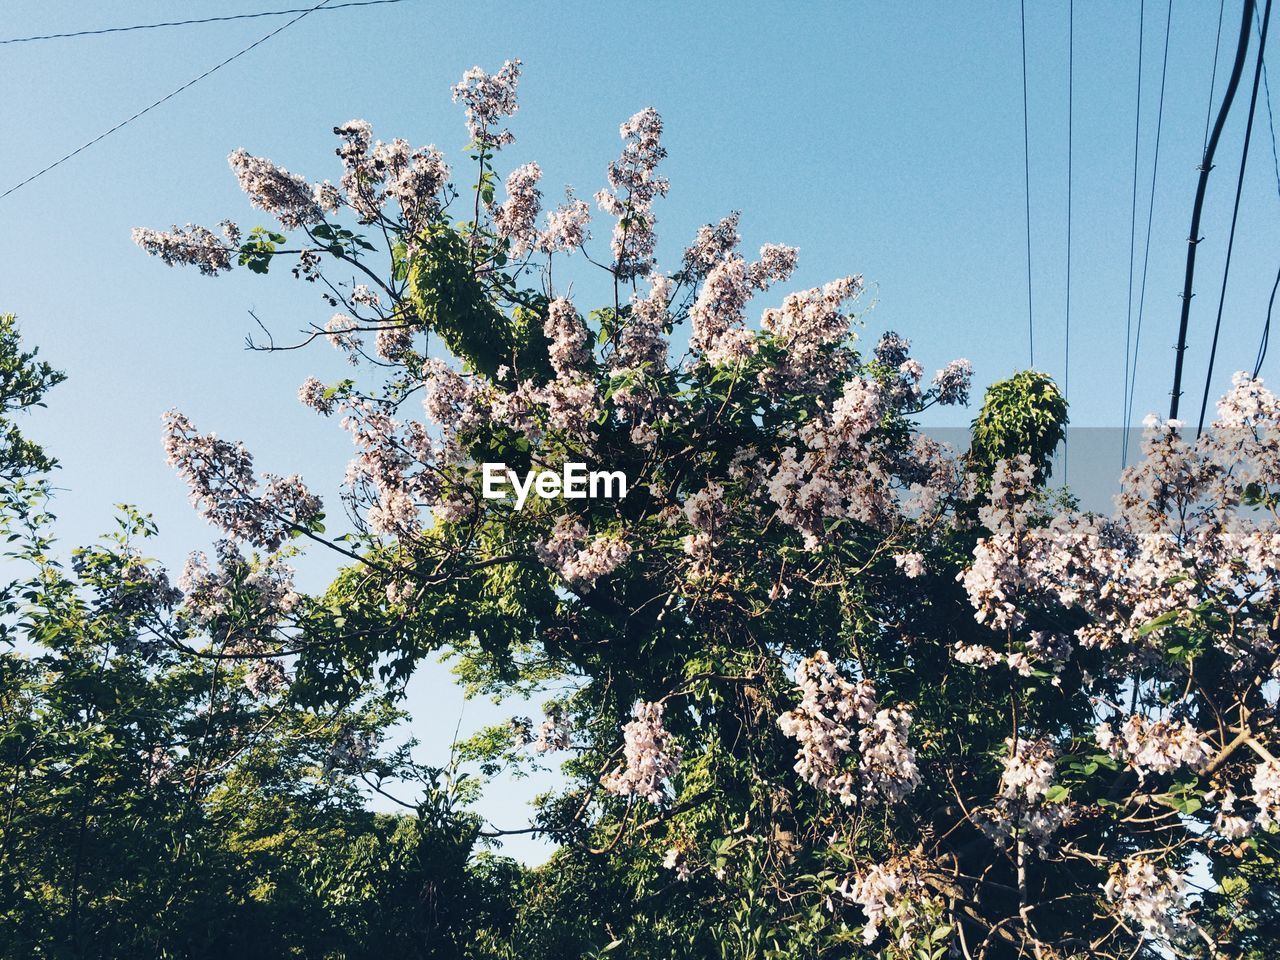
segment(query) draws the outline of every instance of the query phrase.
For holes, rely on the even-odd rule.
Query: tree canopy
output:
[[[969,402],[971,367],[958,359],[928,378],[904,336],[859,337],[860,275],[781,295],[799,251],[777,244],[742,252],[737,213],[706,225],[670,270],[657,265],[657,202],[668,193],[659,113],[645,108],[620,126],[621,150],[596,198],[609,239],[597,250],[589,205],[572,194],[544,214],[536,162],[500,174],[521,67],[513,60],[491,75],[476,67],[453,89],[468,118],[470,170],[456,182],[441,151],[375,139],[363,120],[336,126],[340,177],[315,183],[241,149],[229,161],[251,205],[276,223],[134,231],[144,250],[207,275],[287,268],[335,314],[272,350],[328,343],[351,365],[346,377],[302,383],[299,400],[346,431],[356,448],[341,494],[351,533],[329,533],[325,506],[301,476],[260,473],[249,450],[169,413],[165,446],[197,509],[226,536],[212,560],[196,555],[175,585],[139,552],[152,526],[132,511],[105,545],[78,552],[70,575],[51,560],[39,496],[10,497],[9,516],[34,579],[11,590],[14,630],[40,646],[39,656],[8,655],[5,767],[13,783],[3,863],[21,891],[5,908],[32,951],[64,955],[262,955],[643,958],[1268,956],[1275,944],[1280,775],[1275,724],[1280,621],[1280,404],[1261,382],[1242,374],[1199,441],[1155,420],[1110,518],[1082,512],[1046,484],[1068,411],[1052,380],[1031,370],[988,388],[966,452],[949,449],[918,426],[925,409]],[[543,717],[514,717],[457,745],[458,768],[428,771],[384,742],[406,682],[423,659],[445,652],[473,694],[542,696]],[[500,834],[465,808],[480,781],[553,762],[565,784],[539,800],[528,827],[558,845],[549,862],[532,870],[479,851]],[[628,477],[625,498],[483,496],[482,464],[500,462],[521,474],[576,463]],[[304,543],[335,550],[344,568],[321,596],[294,590],[287,560]],[[357,789],[411,782],[420,793],[402,817],[369,814]],[[602,277],[605,303],[578,304],[574,277]]]

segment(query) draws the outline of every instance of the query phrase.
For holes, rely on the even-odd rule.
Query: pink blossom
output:
[[[623,727],[624,745],[624,762],[621,768],[607,775],[602,781],[602,785],[608,792],[620,796],[641,796],[656,806],[666,799],[665,784],[678,773],[682,750],[665,728],[663,720],[664,708],[660,702],[636,702],[632,712],[633,719]]]
[[[923,556],[918,552],[897,553],[894,557],[895,565],[907,578],[912,579],[922,576],[924,572]]]
[[[537,241],[536,220],[539,214],[541,194],[537,187],[542,174],[539,165],[531,162],[516,168],[510,173],[506,181],[507,199],[494,213],[494,225],[499,236],[510,240],[512,256],[519,257],[533,249]]]
[[[937,403],[944,405],[966,405],[969,400],[969,392],[973,374],[972,364],[967,359],[958,359],[952,361],[936,373],[932,382],[932,388]]]
[[[590,360],[590,352],[587,346],[589,333],[570,301],[564,297],[551,300],[544,326],[544,333],[549,342],[550,362],[558,377],[564,377],[583,368]]]
[[[1120,917],[1136,924],[1146,936],[1154,940],[1166,942],[1177,941],[1194,926],[1188,915],[1184,878],[1174,870],[1160,867],[1151,857],[1138,855],[1112,867],[1109,879],[1104,886],[1104,892]]]
[[[300,387],[298,393],[299,400],[306,406],[327,416],[335,410],[335,403],[332,397],[327,396],[328,390],[327,386],[315,377],[308,377]]]
[[[723,218],[716,224],[708,224],[700,227],[693,244],[685,250],[683,261],[683,272],[691,278],[698,279],[704,278],[716,264],[722,261],[736,250],[742,239],[737,230],[740,215],[737,211]]]
[[[1140,715],[1132,715],[1122,724],[1118,735],[1110,723],[1099,724],[1095,730],[1098,746],[1118,760],[1122,760],[1141,776],[1170,773],[1185,767],[1195,771],[1203,770],[1214,754],[1201,733],[1186,720],[1179,722],[1162,720],[1150,721]]]
[[[656,174],[657,165],[667,154],[661,143],[662,119],[653,108],[645,108],[620,126],[620,134],[624,144],[621,157],[608,166],[609,190],[596,193],[596,200],[602,210],[617,218],[612,241],[615,274],[621,281],[647,275],[652,268],[656,241],[655,229],[656,219],[651,209],[656,197],[665,196],[669,188],[667,179]]]
[[[304,178],[276,165],[266,158],[255,157],[238,148],[227,158],[242,188],[253,206],[276,216],[284,227],[292,229],[320,223],[324,218],[311,187]]]
[[[159,257],[167,266],[184,265],[196,266],[202,275],[213,276],[232,268],[232,256],[237,253],[240,237],[239,228],[228,220],[221,224],[223,234],[221,238],[205,227],[193,224],[180,228],[175,225],[170,233],[138,227],[132,230],[132,241],[148,253]]]
[[[166,433],[165,445],[168,461],[191,488],[191,502],[203,516],[234,538],[241,539],[268,550],[276,550],[291,532],[307,526],[321,515],[322,502],[311,494],[297,475],[285,478],[265,474],[262,489],[253,471],[253,459],[243,445],[219,439],[215,434],[199,435],[189,419],[175,410],[165,414]]]
[[[588,541],[586,529],[571,516],[566,515],[557,520],[549,540],[536,546],[535,550],[540,560],[572,585],[590,587],[600,578],[613,573],[630,557],[631,547],[619,537],[612,535],[598,536]]]
[[[545,253],[565,252],[580,248],[589,238],[588,226],[590,219],[589,207],[585,201],[574,198],[571,192],[567,192],[565,201],[554,210],[547,213],[545,229],[538,235],[535,245],[538,250]]]
[[[502,119],[513,115],[518,111],[517,88],[521,67],[521,60],[507,60],[497,73],[490,75],[476,65],[465,72],[461,81],[453,87],[453,100],[465,104],[468,130],[475,143],[483,147],[497,148],[514,142],[514,137],[508,129],[496,127]]]

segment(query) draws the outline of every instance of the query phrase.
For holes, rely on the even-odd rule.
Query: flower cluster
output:
[[[1168,720],[1149,721],[1141,715],[1132,715],[1121,726],[1118,734],[1111,723],[1101,723],[1096,727],[1095,734],[1099,746],[1114,758],[1124,762],[1142,777],[1152,774],[1166,774],[1185,768],[1199,772],[1212,758],[1213,752],[1201,733],[1185,719],[1180,722]]]
[[[777,245],[768,245],[761,250],[761,260],[749,265],[730,243],[736,243],[736,231],[729,237],[715,231],[707,239],[713,249],[692,250],[686,254],[686,259],[697,264],[712,262],[690,311],[691,346],[713,365],[732,364],[749,356],[755,349],[754,337],[745,327],[745,306],[755,293],[766,289],[775,282],[785,280],[794,269],[797,257],[796,249]],[[770,329],[766,312],[765,329]]]
[[[184,227],[175,226],[167,232],[138,227],[132,230],[132,241],[148,253],[158,257],[168,266],[183,265],[197,267],[200,273],[209,276],[216,276],[219,272],[232,270],[232,260],[240,242],[240,232],[234,223],[225,220],[221,225],[222,237],[202,226],[189,223]]]
[[[334,128],[334,133],[342,141],[336,152],[343,166],[340,191],[326,181],[314,189],[315,200],[325,212],[333,212],[344,202],[353,210],[359,223],[376,223],[389,201],[398,204],[406,228],[411,231],[424,226],[439,209],[450,171],[442,153],[434,146],[413,149],[407,141],[398,138],[388,143],[373,140],[372,129],[367,121],[355,119]]]
[[[793,385],[806,385],[815,382],[821,383],[839,371],[842,364],[827,357],[825,349],[843,342],[850,333],[850,319],[843,311],[843,306],[861,292],[864,283],[860,276],[849,276],[829,282],[825,286],[786,295],[781,307],[766,310],[761,319],[762,328],[771,334],[785,350],[785,357],[777,372]],[[767,275],[785,279],[795,262],[794,250],[788,256],[778,257],[775,266]]]
[[[165,447],[169,462],[190,487],[192,504],[207,519],[219,527],[231,538],[245,541],[267,550],[275,550],[295,531],[307,529],[322,513],[322,502],[309,491],[298,476],[282,477],[266,475],[260,490],[258,477],[254,474],[252,457],[243,445],[220,439],[215,434],[199,435],[189,419],[177,411],[169,411],[165,416],[166,430]]]
[[[510,173],[506,181],[507,199],[494,213],[493,218],[498,235],[510,241],[512,254],[516,257],[522,256],[539,244],[536,223],[540,208],[541,194],[537,187],[542,174],[538,164],[531,162],[516,168]]]
[[[992,534],[980,540],[973,553],[973,562],[960,577],[976,611],[976,619],[999,631],[1022,623],[1025,608],[1020,601],[1027,579],[1027,523],[1032,510],[1031,497],[1035,479],[1035,468],[1025,454],[1010,460],[999,460],[993,472],[988,500],[979,511],[979,519]]]
[[[330,747],[325,766],[325,775],[336,772],[343,773],[357,773],[365,768],[373,753],[375,744],[371,734],[345,725]]]
[[[668,310],[672,289],[671,279],[661,276],[653,276],[648,296],[641,297],[637,294],[632,301],[632,316],[620,335],[615,360],[615,373],[626,374],[646,365],[660,368],[666,365],[668,347],[663,330],[671,320]]]
[[[549,343],[549,359],[558,378],[570,377],[590,361],[591,354],[587,345],[589,332],[578,316],[571,302],[564,298],[557,298],[548,305],[547,317],[544,324],[544,331]]]
[[[1280,825],[1280,760],[1272,758],[1257,765],[1251,783],[1254,792],[1252,799],[1258,808],[1256,822],[1261,829],[1270,830]]]
[[[714,481],[687,499],[684,508],[684,513],[694,532],[684,538],[684,551],[695,560],[689,574],[695,577],[704,575],[710,571],[713,547],[723,538],[728,511],[724,499],[724,486]]]
[[[616,535],[602,535],[587,541],[587,530],[570,515],[559,518],[552,530],[550,539],[537,545],[536,550],[539,559],[572,586],[589,588],[600,578],[611,574],[631,556],[631,547]]]
[[[780,716],[776,722],[784,734],[798,741],[795,770],[814,788],[837,797],[845,806],[857,802],[859,784],[867,801],[878,797],[897,803],[918,786],[920,778],[914,751],[907,742],[912,716],[905,708],[881,709],[876,701],[873,684],[865,680],[853,684],[844,678],[824,650],[802,660],[796,671],[796,683],[801,695],[800,704]],[[848,761],[853,755],[855,737],[859,762],[856,771],[849,768]]]
[[[937,372],[932,382],[937,402],[942,405],[967,405],[969,401],[969,394],[973,373],[972,364],[966,359],[961,358],[952,361],[945,367]]]
[[[505,128],[497,128],[501,120],[514,114],[518,111],[517,88],[521,67],[521,60],[507,60],[497,74],[489,75],[477,65],[466,72],[461,81],[453,87],[453,100],[465,104],[468,129],[475,143],[482,148],[497,148],[514,142],[514,136]]]
[[[531,744],[533,750],[538,753],[546,753],[567,750],[572,744],[572,729],[563,711],[558,709],[549,710],[539,727],[538,731]]]
[[[350,433],[359,452],[348,466],[346,481],[349,487],[366,489],[371,497],[366,521],[374,533],[388,535],[410,535],[417,529],[420,503],[435,507],[442,498],[442,486],[435,466],[436,454],[435,444],[422,423],[415,420],[403,425],[389,411],[386,405],[367,400],[349,400],[342,403],[346,413],[341,423]]]
[[[815,549],[829,538],[828,521],[846,519],[874,529],[885,529],[911,509],[909,504],[895,497],[891,465],[876,453],[877,430],[891,406],[879,382],[866,376],[849,377],[827,414],[814,417],[799,430],[800,446],[785,446],[767,481],[767,493],[777,508],[779,519],[803,534],[807,549]],[[947,471],[926,471],[923,486],[934,488],[935,493],[916,492],[916,504],[937,503],[944,484],[950,483]]]
[[[677,845],[668,849],[665,854],[662,863],[663,868],[674,872],[678,881],[687,882],[692,875],[692,866],[689,861],[688,851],[681,845]]]
[[[1000,779],[1000,795],[1005,798],[1031,803],[1039,802],[1052,786],[1055,770],[1056,751],[1052,744],[1044,740],[1031,741],[1021,738],[1015,742],[1011,737],[1004,742],[1008,751],[1003,763],[1003,769]]]
[[[668,180],[656,173],[657,166],[667,154],[661,143],[663,124],[660,115],[653,108],[645,108],[620,126],[620,135],[624,142],[621,158],[609,164],[607,173],[609,189],[597,192],[596,199],[601,210],[617,218],[612,240],[615,275],[622,281],[649,274],[653,266],[656,243],[656,218],[652,210],[653,200],[668,193]]]
[[[312,188],[303,177],[293,174],[265,158],[251,156],[245,149],[238,149],[229,154],[228,161],[240,184],[253,206],[274,215],[285,228],[292,229],[317,224],[324,220],[324,214]]]
[[[926,924],[929,917],[937,912],[938,902],[936,897],[930,896],[928,884],[911,861],[905,858],[899,858],[888,862],[872,864],[861,872],[842,881],[835,889],[844,899],[859,906],[868,920],[862,931],[862,943],[869,946],[881,936],[882,928],[887,927],[895,934],[895,942],[899,949],[908,951],[920,934],[929,932]]]
[[[662,803],[666,796],[664,785],[677,774],[682,753],[681,749],[664,726],[664,708],[662,703],[641,701],[635,704],[632,713],[633,719],[623,726],[624,754],[623,766],[603,778],[602,785],[608,792],[620,796],[641,796],[656,805]]]
[[[536,246],[540,251],[548,254],[571,251],[582,247],[589,237],[588,225],[590,221],[590,211],[587,203],[574,197],[571,191],[568,191],[564,202],[555,209],[547,212],[545,229],[538,235]]]
[[[1174,870],[1160,867],[1149,857],[1135,856],[1113,866],[1104,888],[1107,899],[1112,902],[1119,917],[1136,924],[1147,938],[1168,943],[1176,942],[1193,927],[1188,911],[1184,879]]]
[[[1054,783],[1057,751],[1053,744],[1044,739],[1006,738],[1006,753],[1003,758],[998,794],[993,805],[975,812],[973,820],[982,831],[998,843],[1006,843],[1014,839],[1026,839],[1039,854],[1047,855],[1050,840],[1062,827],[1075,819],[1076,809],[1072,804],[1065,802],[1052,802],[1047,798]]]

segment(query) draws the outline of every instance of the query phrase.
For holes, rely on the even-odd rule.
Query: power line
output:
[[[1156,134],[1150,190],[1142,272],[1139,290],[1138,312],[1135,332],[1131,374],[1128,381],[1129,389],[1125,418],[1125,458],[1127,463],[1127,448],[1128,426],[1132,419],[1141,334],[1145,309],[1145,290],[1147,281],[1155,199],[1162,132],[1163,108],[1167,74],[1169,43],[1171,28],[1172,0],[1169,0],[1166,16],[1166,25],[1162,63],[1160,91],[1158,102]]]
[[[1189,244],[1179,325],[1169,419],[1177,419],[1180,397],[1197,248],[1200,240],[1199,231],[1209,172],[1212,168],[1212,160],[1242,75],[1247,52],[1254,4],[1253,0],[1244,0],[1242,21],[1236,56],[1220,110],[1201,164],[1188,239]]]
[[[182,26],[234,21],[312,12],[319,8],[314,7],[279,10],[142,24],[13,38],[0,39],[0,45],[6,45],[58,39],[74,38]],[[348,0],[348,2],[326,6],[322,12],[330,12],[346,8],[398,3],[404,0]]]
[[[1024,152],[1024,183],[1026,231],[1028,320],[1030,365],[1034,369],[1034,328],[1032,298],[1032,277],[1029,178],[1029,134],[1027,80],[1025,0],[1021,0],[1021,34]]]
[[[1262,72],[1264,96],[1266,101],[1273,162],[1277,185],[1277,192],[1280,196],[1280,152],[1277,148],[1277,137],[1272,109],[1268,75],[1264,58]],[[1277,292],[1280,288],[1280,271],[1278,271],[1269,302],[1253,373],[1254,379],[1258,377],[1268,349],[1271,320]]]
[[[1254,119],[1260,84],[1272,0],[1267,0],[1259,35],[1259,45],[1240,164],[1219,301],[1197,428],[1197,437],[1202,432],[1216,356],[1236,230]]]
[[[1264,60],[1262,73],[1264,94],[1267,110],[1274,169],[1277,185],[1278,194],[1280,194],[1280,153],[1277,149],[1277,139],[1274,118],[1272,111],[1268,74]]]
[[[1068,103],[1068,139],[1067,230],[1064,360],[1064,400],[1070,401],[1070,359],[1072,230],[1073,142],[1074,50],[1074,0],[1070,0],[1069,9]],[[1063,482],[1066,483],[1068,472],[1068,450],[1064,433],[1063,460]]]
[[[315,6],[307,9],[281,26],[260,38],[176,89],[63,156],[1,193],[1,201],[30,183],[98,143],[211,75],[281,33],[313,12],[325,6],[330,0],[323,0]]]
[[[1135,264],[1136,212],[1142,95],[1143,59],[1145,32],[1145,0],[1140,3],[1137,90],[1135,102],[1134,144],[1133,159],[1128,289],[1125,336],[1124,384],[1122,398],[1122,468],[1127,465],[1127,454],[1129,419],[1130,353],[1132,342],[1133,288]]]
[[[1269,302],[1266,318],[1252,375],[1256,379],[1259,374],[1268,350],[1272,315],[1277,293],[1280,288],[1280,271],[1278,271]]]
[[[1211,123],[1213,102],[1216,85],[1216,74],[1218,65],[1220,50],[1221,31],[1225,8],[1225,0],[1220,0],[1220,6],[1215,41],[1213,64],[1211,74],[1211,83],[1207,108],[1202,146],[1202,155],[1207,146]]]

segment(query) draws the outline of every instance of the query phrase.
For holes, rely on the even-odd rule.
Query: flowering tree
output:
[[[147,515],[125,508],[112,535],[66,554],[55,538],[48,477],[49,456],[7,423],[0,436],[0,532],[6,545],[0,595],[0,955],[7,957],[240,957],[453,958],[469,945],[500,937],[509,921],[513,862],[473,852],[480,821],[458,804],[467,784],[411,762],[408,747],[388,748],[389,729],[402,715],[374,684],[336,708],[312,711],[283,696],[287,674],[279,661],[255,655],[311,603],[294,589],[285,553],[256,558],[223,541],[213,563],[197,555],[176,585],[145,553],[156,531]],[[0,319],[0,406],[7,412],[33,407],[63,376],[22,349],[10,318]],[[367,793],[387,781],[421,780],[422,796],[409,817],[366,810]]]
[[[351,563],[306,615],[244,641],[247,656],[293,659],[293,699],[337,703],[375,673],[399,683],[429,651],[448,650],[475,691],[550,693],[545,719],[482,734],[464,749],[490,766],[558,757],[572,784],[541,801],[533,827],[563,845],[550,864],[528,877],[515,943],[521,956],[578,956],[593,945],[635,956],[1115,957],[1167,953],[1258,956],[1275,911],[1274,860],[1280,789],[1275,730],[1280,408],[1260,383],[1242,377],[1221,405],[1219,425],[1194,445],[1156,422],[1111,520],[1053,507],[1045,488],[1049,458],[1065,424],[1065,404],[1048,378],[1028,372],[991,390],[964,457],[922,435],[912,418],[931,405],[967,403],[971,368],[960,359],[929,377],[894,333],[864,347],[853,328],[860,276],[776,296],[798,261],[796,249],[768,243],[754,256],[741,251],[736,213],[703,228],[672,270],[657,266],[657,201],[667,193],[660,115],[646,108],[620,126],[622,147],[591,207],[572,194],[544,213],[537,163],[515,166],[499,198],[498,154],[512,145],[519,61],[492,74],[473,68],[453,90],[467,112],[472,169],[457,188],[441,151],[376,140],[362,120],[337,126],[340,180],[315,183],[240,149],[229,160],[252,205],[277,219],[278,227],[137,229],[135,239],[147,252],[213,276],[238,266],[266,274],[283,256],[335,313],[288,348],[326,340],[353,365],[350,378],[302,383],[300,401],[348,431],[356,447],[342,496],[356,535],[326,540],[321,503],[299,477],[258,476],[249,452],[168,414],[166,445],[199,510],[234,539],[268,551],[301,536],[338,549]],[[483,498],[478,465],[499,461],[520,472],[579,463],[628,476],[626,498]],[[613,294],[593,310],[574,301],[570,276],[598,270]],[[755,297],[768,297],[756,328],[746,316]]]

